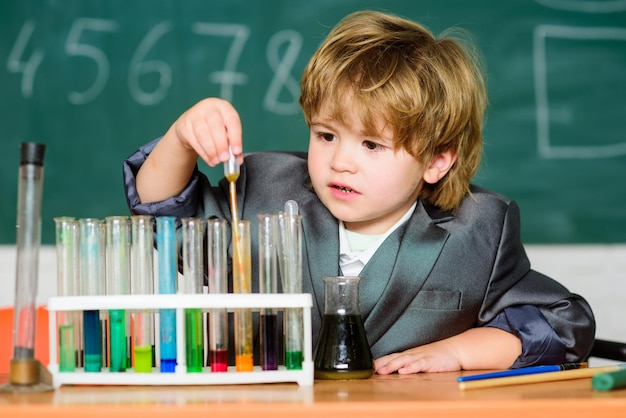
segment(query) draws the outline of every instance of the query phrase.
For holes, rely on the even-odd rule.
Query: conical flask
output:
[[[331,277],[323,277],[325,293],[325,308],[320,335],[316,346],[314,358],[314,377],[318,379],[329,379],[340,380],[369,378],[374,372],[373,361],[359,306],[359,283],[361,278],[356,276],[335,276]]]

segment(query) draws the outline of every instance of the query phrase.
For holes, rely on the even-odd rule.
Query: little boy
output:
[[[551,279],[531,269],[520,238],[518,205],[505,197],[470,184],[482,154],[482,126],[486,100],[485,86],[474,53],[453,37],[436,38],[419,24],[393,15],[369,11],[350,14],[333,29],[307,65],[302,76],[300,101],[310,132],[308,153],[257,153],[244,156],[239,115],[229,102],[214,98],[203,100],[181,115],[164,136],[144,146],[124,162],[126,196],[132,213],[140,214],[230,218],[227,182],[212,185],[196,166],[199,157],[212,167],[229,159],[229,149],[243,161],[237,186],[241,219],[256,220],[256,214],[281,211],[286,200],[294,200],[299,204],[304,230],[303,291],[313,294],[313,341],[318,337],[324,305],[323,275],[361,275],[361,311],[378,374],[507,368],[580,361],[589,354],[595,333],[594,317],[587,302]],[[258,275],[258,265],[253,261],[253,281]],[[258,250],[253,236],[253,255]]]

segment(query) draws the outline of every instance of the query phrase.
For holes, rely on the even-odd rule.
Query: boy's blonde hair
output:
[[[348,15],[330,33],[311,59],[302,76],[300,102],[308,125],[323,105],[339,123],[348,124],[346,105],[352,106],[369,135],[378,135],[382,122],[393,131],[396,147],[402,148],[426,165],[437,155],[448,149],[457,153],[457,160],[447,175],[435,184],[424,184],[421,196],[443,209],[450,210],[456,208],[469,190],[470,181],[479,166],[482,149],[482,125],[487,98],[477,54],[463,44],[460,38],[446,36],[436,39],[426,28],[412,21],[380,12],[364,11]]]

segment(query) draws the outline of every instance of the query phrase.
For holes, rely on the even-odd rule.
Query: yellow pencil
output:
[[[527,375],[486,379],[473,381],[459,382],[459,389],[465,390],[505,386],[534,383],[579,379],[592,377],[597,374],[614,372],[622,370],[626,370],[626,364],[625,364],[569,370]]]

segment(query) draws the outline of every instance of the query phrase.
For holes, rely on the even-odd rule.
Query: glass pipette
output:
[[[239,221],[237,203],[236,182],[240,174],[240,168],[236,157],[231,150],[229,161],[224,164],[225,176],[229,183],[231,219],[233,260],[233,289],[235,293],[251,293],[250,262],[250,221]],[[250,309],[238,309],[234,311],[235,329],[235,363],[237,371],[253,371],[252,323],[252,314]]]

